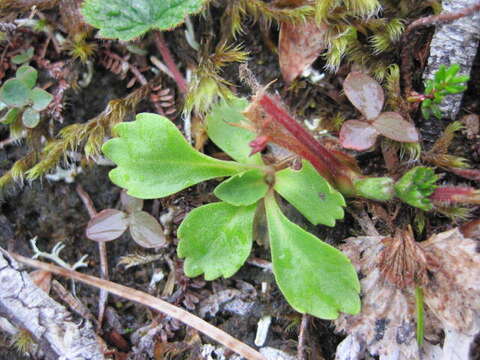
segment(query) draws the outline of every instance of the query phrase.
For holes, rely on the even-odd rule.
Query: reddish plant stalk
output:
[[[188,89],[186,80],[180,72],[165,41],[163,34],[159,31],[155,31],[154,36],[155,44],[161,55],[166,65],[170,71],[178,87],[182,94],[186,94]]]
[[[435,202],[456,203],[461,203],[480,204],[480,192],[474,188],[468,187],[463,187],[448,186],[444,187],[437,187],[430,197],[431,200]]]
[[[267,94],[265,93],[259,98],[259,103],[265,112],[284,127],[288,132],[308,148],[311,154],[299,154],[308,160],[316,167],[315,163],[319,164],[320,162],[322,169],[327,168],[330,173],[334,178],[342,176],[341,170],[346,167],[324,147],[287,112],[277,101]]]

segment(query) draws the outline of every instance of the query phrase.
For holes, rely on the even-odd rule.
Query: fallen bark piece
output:
[[[44,353],[46,359],[83,360],[94,360],[105,359],[91,324],[87,322],[80,326],[73,322],[69,313],[64,307],[53,300],[47,294],[34,284],[27,272],[19,270],[18,264],[11,258],[0,253],[0,315],[6,318],[16,326],[29,332],[38,344],[40,348]]]
[[[424,73],[424,79],[433,79],[436,72],[442,64],[448,66],[455,64],[461,65],[459,75],[469,75],[476,55],[480,38],[480,11],[473,14],[459,19],[447,24],[437,26],[436,30],[430,45],[430,56],[428,60],[428,65]],[[447,95],[441,105],[439,106],[445,117],[455,119],[459,111],[463,95],[463,93]],[[442,13],[452,13],[478,4],[478,0],[443,0],[442,5],[443,9]]]

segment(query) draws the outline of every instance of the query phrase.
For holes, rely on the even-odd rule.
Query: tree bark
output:
[[[97,360],[104,359],[103,353],[92,326],[87,320],[81,325],[75,324],[72,320],[70,314],[64,307],[53,300],[42,290],[33,283],[27,272],[19,270],[17,262],[0,251],[0,316],[5,317],[18,328],[27,330],[32,336],[43,353],[45,359],[80,360]]]

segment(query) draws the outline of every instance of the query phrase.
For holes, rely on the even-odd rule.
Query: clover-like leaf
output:
[[[155,114],[142,113],[137,115],[136,121],[118,124],[115,129],[119,137],[110,140],[103,145],[102,150],[106,156],[119,166],[109,173],[113,183],[128,190],[129,195],[139,198],[148,199],[168,196],[200,182],[217,177],[230,176],[245,171],[245,167],[235,162],[223,161],[209,157],[193,149],[172,122],[166,118]]]
[[[30,89],[21,81],[17,79],[8,79],[3,85],[0,89],[0,101],[1,101],[11,107],[22,107],[28,104],[30,93]]]
[[[200,12],[206,0],[137,0],[133,1],[129,0],[86,0],[82,7],[82,13],[87,23],[95,27],[100,29],[100,36],[107,38],[116,38],[126,41],[131,40],[142,35],[151,29],[168,30],[180,25],[188,15]]]
[[[333,227],[337,219],[342,219],[344,215],[343,207],[346,205],[343,196],[328,183],[314,168],[309,162],[303,161],[302,169],[298,171],[288,168],[280,171],[276,174],[275,185],[274,189],[284,198],[306,217],[312,224],[316,225],[321,224]]]
[[[425,211],[432,210],[433,206],[429,197],[434,191],[436,187],[435,183],[438,179],[438,177],[431,168],[423,167],[415,167],[403,175],[394,186],[397,197],[412,206],[417,207]]]
[[[401,115],[395,112],[384,112],[379,115],[372,123],[373,126],[379,133],[388,138],[400,142],[419,142],[419,135],[413,123],[411,123],[403,119]]]
[[[382,88],[378,83],[378,82],[369,76],[360,72],[351,72],[344,81],[343,86],[345,94],[352,104],[369,120],[375,119],[381,112],[384,102],[384,93]]]
[[[89,222],[86,229],[86,236],[91,240],[99,242],[104,242],[111,241],[119,237],[124,233],[128,226],[128,220],[127,216],[124,212],[114,209],[104,209],[95,215]]]
[[[232,98],[228,100],[223,100],[214,106],[209,114],[206,118],[207,133],[209,137],[214,143],[235,160],[242,163],[261,165],[263,164],[260,153],[250,156],[251,148],[248,144],[257,137],[255,133],[236,126],[243,123],[249,123],[249,120],[242,114],[249,104],[246,99],[240,98]]]
[[[36,87],[31,91],[30,98],[33,103],[32,107],[33,107],[34,110],[41,111],[45,109],[50,103],[53,99],[52,95],[46,91],[40,88]]]
[[[265,195],[268,190],[268,186],[265,181],[265,174],[259,170],[255,169],[231,177],[220,184],[215,188],[214,193],[218,198],[234,206],[245,206],[252,205],[265,196]]]
[[[40,120],[40,116],[39,112],[29,107],[23,112],[22,117],[22,122],[25,127],[30,128],[34,128],[39,124]]]
[[[16,74],[16,79],[21,81],[30,89],[32,89],[35,85],[37,81],[38,75],[38,73],[36,69],[32,67],[27,65],[24,65],[17,69]]]
[[[344,148],[359,151],[363,151],[368,149],[375,145],[376,140],[379,134],[377,130],[370,124],[364,121],[354,120],[348,120],[343,124],[339,135],[339,139],[341,144]]]
[[[150,214],[144,211],[136,211],[129,215],[129,228],[131,236],[136,243],[145,248],[158,248],[166,245],[166,239],[162,228],[158,221]]]
[[[221,276],[229,277],[236,273],[249,256],[252,245],[253,223],[256,205],[246,207],[242,206],[234,206],[221,201],[202,206],[191,211],[179,227],[177,234],[180,240],[177,250],[179,257],[185,258],[184,269],[186,275],[192,277],[204,274],[206,280],[213,280]]]
[[[279,208],[273,196],[267,196],[265,200],[268,228],[272,258],[273,270],[277,284],[290,305],[296,310],[302,313],[307,313],[323,319],[336,319],[340,312],[355,314],[360,311],[360,302],[359,295],[360,287],[356,272],[350,261],[342,252],[327,244],[288,220]]]

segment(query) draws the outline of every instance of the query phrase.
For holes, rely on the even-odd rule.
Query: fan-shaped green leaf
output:
[[[21,81],[17,79],[8,79],[3,85],[0,89],[0,100],[6,104],[11,107],[22,107],[28,104],[30,93],[30,89]]]
[[[267,196],[265,202],[272,258],[273,270],[278,286],[291,306],[296,310],[302,313],[307,313],[323,319],[334,319],[338,317],[340,311],[351,314],[357,314],[360,310],[360,302],[359,295],[360,287],[356,272],[349,260],[342,252],[327,244],[288,220],[279,208],[273,196]]]
[[[40,121],[40,114],[35,110],[29,107],[23,112],[22,117],[22,122],[25,127],[30,128],[35,128],[38,124]]]
[[[256,206],[243,207],[235,206],[222,202],[216,202],[195,209],[189,213],[179,228],[177,234],[180,240],[177,250],[180,257],[185,258],[184,271],[190,277],[198,276],[204,273],[206,280],[212,280],[221,276],[229,277],[236,273],[249,256],[252,244],[253,222]]]
[[[259,170],[254,169],[234,176],[226,180],[217,186],[214,193],[218,198],[234,206],[245,206],[252,205],[265,196],[268,189],[268,186],[265,181],[265,174]]]
[[[17,79],[21,81],[30,89],[32,89],[35,85],[37,81],[38,75],[38,73],[36,69],[30,66],[26,65],[24,65],[17,69],[16,74],[16,79]]]
[[[33,109],[37,110],[38,111],[44,110],[50,103],[53,99],[52,95],[46,91],[40,88],[37,87],[32,90],[30,97],[33,102]]]
[[[342,219],[344,215],[343,207],[346,205],[343,197],[339,192],[332,188],[328,182],[317,172],[309,162],[303,161],[302,169],[298,171],[288,168],[280,171],[276,174],[275,185],[274,189],[283,197],[294,206],[312,223],[316,225],[321,224],[329,226],[334,226],[337,219]]]
[[[255,133],[234,125],[249,123],[249,120],[243,115],[243,111],[245,110],[249,103],[246,99],[240,98],[232,98],[227,101],[223,100],[214,106],[209,114],[206,118],[207,129],[207,133],[209,137],[214,143],[235,160],[242,163],[262,165],[263,163],[260,153],[250,156],[251,149],[249,143],[257,137]]]
[[[106,156],[119,166],[110,172],[110,179],[117,185],[127,189],[131,196],[144,199],[165,197],[200,182],[217,177],[230,176],[248,170],[239,163],[218,160],[207,156],[193,149],[172,122],[166,118],[155,114],[142,113],[137,115],[137,121],[119,124],[114,128],[120,137],[109,140],[102,148]]]
[[[129,0],[86,0],[83,5],[82,12],[87,23],[100,29],[100,36],[107,38],[116,38],[126,41],[131,40],[142,35],[151,29],[168,30],[173,28],[182,23],[187,15],[200,12],[206,0],[137,0],[133,1]]]

